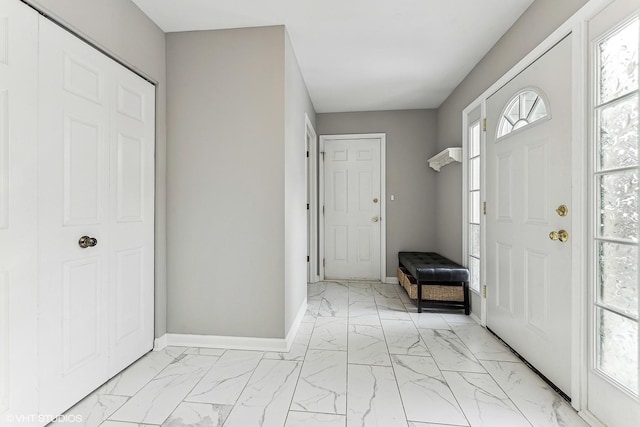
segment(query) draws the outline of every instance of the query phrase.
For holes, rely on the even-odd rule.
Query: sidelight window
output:
[[[469,285],[472,290],[480,292],[480,276],[481,208],[480,185],[480,121],[478,120],[469,125],[468,130],[468,138],[467,177],[468,181],[467,185],[468,193],[468,216],[467,220],[468,232],[467,240],[468,244],[468,266],[470,273],[470,280]]]
[[[639,19],[636,17],[599,40],[595,45],[595,95],[592,117],[594,125],[593,221],[594,293],[593,321],[595,337],[595,344],[593,361],[596,371],[633,394],[638,396],[638,263],[639,219],[638,202],[640,189],[638,167],[638,49]]]

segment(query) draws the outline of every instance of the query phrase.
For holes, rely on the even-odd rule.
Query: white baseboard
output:
[[[187,334],[177,334],[169,333],[167,336],[167,343],[171,346],[212,348],[265,351],[285,352],[287,347],[286,339],[246,337],[222,336]]]
[[[582,410],[577,413],[591,426],[594,427],[605,427],[605,425],[600,422],[590,411],[586,410]]]
[[[154,340],[153,351],[160,351],[167,347],[167,334],[166,334],[159,337]]]
[[[250,350],[277,352],[288,352],[290,349],[307,309],[307,300],[305,299],[302,304],[290,329],[284,339],[272,338],[242,337],[188,334],[181,334],[167,333],[163,337],[156,339],[156,343],[164,338],[164,345],[187,347],[218,348],[227,349]]]
[[[469,317],[474,320],[477,324],[482,326],[482,322],[481,322],[480,318],[476,317],[478,316],[472,312],[470,312]]]
[[[307,299],[305,298],[299,309],[291,327],[288,332],[286,336],[286,347],[288,353],[292,345],[307,310]]]
[[[398,278],[396,277],[386,277],[385,279],[385,283],[392,284],[399,284]]]

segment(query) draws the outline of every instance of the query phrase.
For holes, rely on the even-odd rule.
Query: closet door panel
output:
[[[40,63],[39,82],[39,184],[39,351],[40,413],[58,414],[76,403],[108,378],[108,343],[109,231],[108,220],[110,115],[109,99],[106,91],[110,84],[109,60],[97,51],[44,18],[40,18],[39,59]],[[81,248],[82,236],[95,239],[95,243],[87,238]]]
[[[110,289],[110,334],[109,371],[112,376],[151,349],[153,345],[153,294],[154,254],[153,250],[154,210],[154,130],[155,93],[153,86],[139,77],[119,67],[114,67],[115,85],[112,92],[115,96],[112,118],[111,163],[111,211],[110,234],[111,238],[110,273],[114,285]]]
[[[0,0],[0,425],[29,425],[16,420],[15,416],[22,414],[33,414],[37,412],[37,323],[37,128],[35,121],[37,114],[37,52],[38,14],[16,0]]]

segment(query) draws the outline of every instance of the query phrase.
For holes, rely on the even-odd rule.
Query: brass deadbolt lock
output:
[[[569,211],[568,207],[566,205],[562,204],[556,210],[557,214],[562,217],[564,217],[568,215],[568,211]]]

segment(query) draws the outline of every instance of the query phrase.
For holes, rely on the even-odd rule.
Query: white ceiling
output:
[[[534,0],[132,0],[165,32],[285,25],[288,31],[309,92],[317,112],[365,111],[428,108],[437,108]]]

